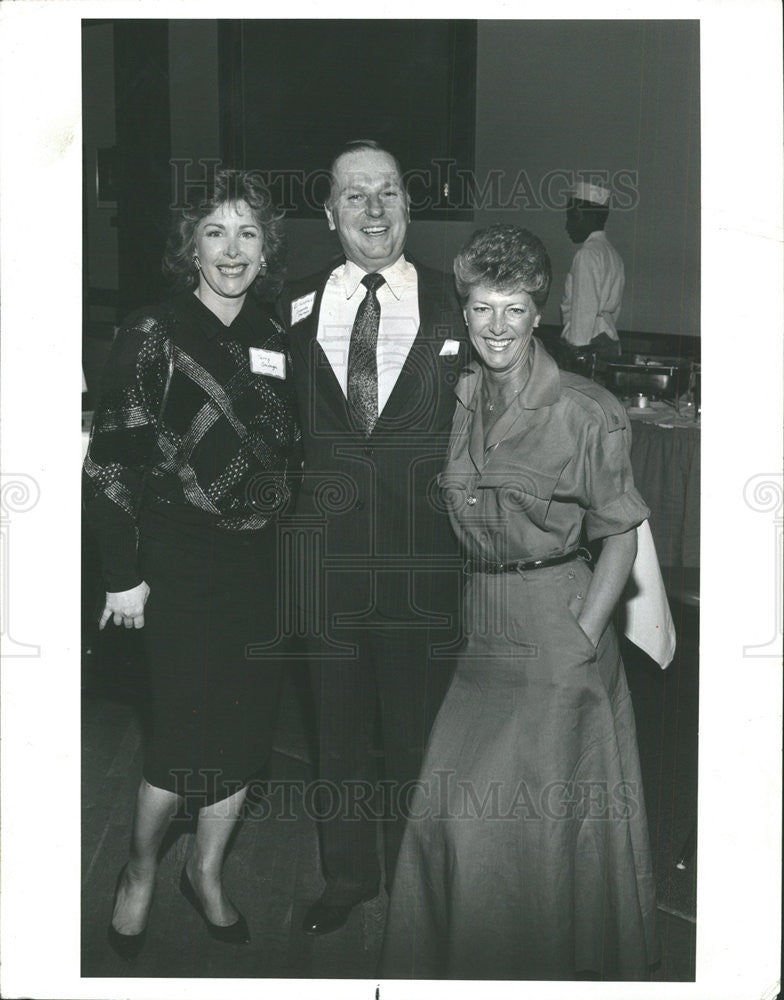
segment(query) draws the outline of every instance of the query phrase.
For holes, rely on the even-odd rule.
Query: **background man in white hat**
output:
[[[574,257],[570,272],[567,276],[561,307],[563,326],[562,339],[573,348],[583,348],[589,346],[600,354],[613,356],[620,353],[617,326],[624,286],[624,268],[622,259],[605,235],[604,228],[609,212],[610,190],[600,186],[581,182],[576,184],[566,210],[566,230],[571,240],[580,246]]]

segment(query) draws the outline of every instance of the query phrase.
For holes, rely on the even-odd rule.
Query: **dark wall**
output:
[[[429,169],[434,162],[450,163],[452,171],[473,169],[475,125],[476,22],[447,20],[341,20],[333,21],[249,20],[218,22],[222,94],[221,129],[224,158],[240,167],[269,171],[272,196],[292,218],[323,218],[322,206],[330,188],[327,169],[338,148],[348,141],[371,137],[396,153],[405,171],[417,218],[471,219],[470,207],[453,204],[441,197],[438,171]]]
[[[114,30],[111,22],[84,24],[82,33],[83,91],[82,131],[84,163],[83,208],[85,231],[84,281],[86,299],[89,295],[89,288],[116,291],[118,287],[118,257],[116,207],[109,205],[99,208],[96,183],[97,155],[98,149],[110,149],[116,146],[114,58]],[[114,320],[115,307],[93,305],[91,320]]]
[[[588,170],[634,172],[633,206],[612,213],[607,231],[624,258],[628,278],[620,328],[688,336],[699,335],[699,40],[696,22],[594,22],[478,21],[477,28],[475,171],[480,188],[492,171],[501,172],[500,190],[508,205],[488,204],[476,211],[474,222],[416,218],[409,233],[409,251],[433,266],[449,271],[454,255],[474,228],[506,220],[529,227],[544,239],[554,262],[554,285],[544,322],[557,324],[560,295],[574,249],[563,232],[563,211],[539,195],[554,171],[567,175]],[[194,160],[220,155],[218,21],[168,21],[169,142],[172,156]],[[307,274],[340,250],[322,219],[289,219],[291,273]],[[105,258],[100,265],[106,274],[111,270]],[[96,219],[88,220],[91,238]]]
[[[551,255],[554,271],[553,290],[544,315],[545,323],[560,323],[559,302],[575,248],[565,235],[563,210],[553,205],[570,175],[595,170],[617,177],[629,206],[612,212],[606,231],[624,259],[627,278],[620,328],[689,337],[700,335],[700,184],[699,41],[697,22],[478,22],[475,171],[480,191],[493,172],[499,175],[500,202],[477,209],[473,222],[415,220],[410,230],[409,249],[429,264],[450,271],[452,259],[474,229],[504,221],[529,227],[543,239]],[[293,270],[306,275],[340,247],[322,222],[293,220],[289,224]]]
[[[169,226],[171,158],[168,22],[164,20],[127,20],[115,23],[114,48],[117,147],[117,216],[119,259],[119,309],[123,314],[146,303],[160,299],[168,290],[159,265]]]
[[[537,196],[555,174],[551,189],[558,190],[557,173],[597,170],[622,178],[631,171],[638,176],[633,186],[625,180],[633,206],[611,212],[606,231],[624,260],[627,278],[620,324],[624,329],[691,335],[699,333],[700,182],[699,27],[697,22],[586,21],[480,22],[477,105],[477,168],[480,178],[492,170],[503,171],[502,190],[508,195],[521,168]],[[528,227],[543,239],[551,255],[555,279],[544,322],[559,322],[559,296],[575,249],[564,232],[564,213],[522,196],[518,207],[477,212],[478,225],[509,220]]]

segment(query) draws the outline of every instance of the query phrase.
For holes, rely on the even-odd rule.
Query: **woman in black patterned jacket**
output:
[[[99,542],[106,593],[100,624],[143,629],[150,671],[153,717],[137,798],[129,859],[118,879],[108,940],[121,957],[132,961],[142,948],[155,884],[158,851],[168,824],[184,801],[200,809],[194,847],[181,875],[181,889],[217,940],[248,942],[248,924],[225,893],[221,876],[225,847],[243,805],[249,779],[264,765],[270,751],[281,669],[274,650],[278,635],[277,513],[287,500],[293,475],[299,471],[299,429],[290,384],[285,336],[270,306],[281,285],[285,252],[279,217],[272,209],[268,191],[253,172],[218,171],[211,196],[196,207],[179,212],[163,265],[184,287],[174,298],[133,315],[119,331],[109,360],[84,467],[86,514]],[[247,658],[246,649],[251,643],[268,651],[262,658]]]

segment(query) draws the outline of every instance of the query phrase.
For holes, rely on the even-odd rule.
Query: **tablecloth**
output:
[[[699,424],[679,416],[671,410],[654,412],[639,411],[640,416],[630,411],[632,436],[631,459],[636,486],[651,510],[650,524],[660,564],[664,567],[698,568],[700,560],[700,431]]]

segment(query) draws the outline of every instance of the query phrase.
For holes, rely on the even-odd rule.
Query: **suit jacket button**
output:
[[[363,450],[364,455],[368,456],[372,456],[374,452],[373,448],[369,446],[365,446]]]
[[[355,509],[359,510],[363,509],[365,505],[363,500],[359,500],[357,501],[356,501],[354,505]]]

